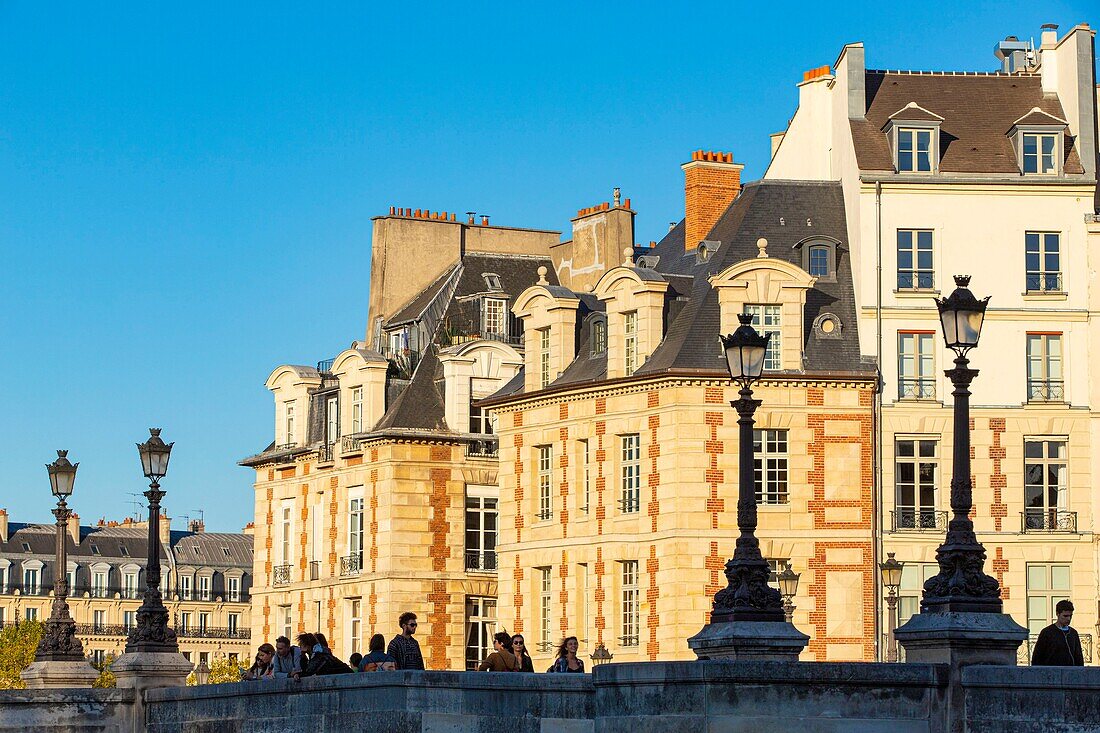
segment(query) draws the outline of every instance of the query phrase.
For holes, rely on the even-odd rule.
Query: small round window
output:
[[[841,334],[841,322],[834,314],[826,313],[818,316],[813,326],[820,336],[827,338],[839,338]]]

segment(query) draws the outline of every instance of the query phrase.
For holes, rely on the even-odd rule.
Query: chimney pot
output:
[[[488,226],[489,224],[489,216],[487,215],[482,215],[482,225],[484,226]]]
[[[743,166],[734,162],[732,153],[719,151],[695,151],[692,161],[683,165],[685,176],[685,250],[692,251],[698,246],[698,242],[705,240],[721,215],[736,198],[741,189],[740,177]],[[670,231],[675,227],[675,223],[670,223]]]
[[[631,208],[631,200],[630,198],[626,198],[624,202],[624,206],[627,210]]]
[[[395,215],[396,211],[394,206],[390,206],[389,209],[390,216],[391,216]]]

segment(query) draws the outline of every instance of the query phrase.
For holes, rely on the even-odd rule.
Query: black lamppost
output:
[[[757,525],[757,508],[755,492],[753,439],[754,413],[761,403],[753,398],[752,386],[761,376],[770,333],[762,336],[751,326],[751,314],[739,314],[740,325],[733,334],[721,337],[731,378],[740,385],[740,398],[731,402],[739,417],[739,472],[737,518],[739,532],[733,557],[726,564],[724,572],[729,584],[715,594],[710,623],[750,621],[755,622],[784,622],[785,616],[780,592],[768,585],[770,570],[760,551],[755,532]]]
[[[895,559],[895,553],[888,553],[888,559],[880,564],[880,571],[882,583],[887,590],[886,601],[888,609],[888,638],[886,662],[898,662],[898,651],[896,638],[894,633],[897,627],[897,614],[898,592],[901,583],[904,565]]]
[[[150,428],[150,438],[144,443],[137,445],[142,463],[144,475],[150,480],[150,488],[143,493],[149,499],[148,545],[146,576],[146,589],[143,596],[143,602],[137,613],[136,625],[127,636],[126,652],[179,652],[175,631],[168,626],[168,612],[163,603],[159,587],[161,578],[159,550],[160,546],[159,533],[160,501],[166,493],[160,489],[159,481],[165,476],[173,443],[165,444],[160,437],[160,428]]]
[[[792,567],[788,564],[784,571],[778,575],[777,579],[780,594],[783,600],[783,607],[785,618],[788,623],[792,623],[795,607],[792,600],[796,596],[800,574],[793,571]]]
[[[970,276],[955,276],[956,288],[949,297],[936,300],[947,347],[955,352],[955,367],[945,372],[954,386],[953,460],[950,499],[952,513],[945,540],[937,550],[938,574],[925,582],[921,607],[922,613],[950,612],[1002,613],[1002,604],[997,581],[984,573],[985,549],[977,540],[969,513],[972,508],[969,413],[970,384],[979,371],[968,368],[967,352],[977,346],[989,298],[978,300],[968,288]]]
[[[84,658],[82,644],[75,635],[76,627],[67,606],[68,585],[66,532],[69,520],[74,513],[67,505],[67,498],[72,494],[79,463],[73,464],[68,460],[66,450],[57,450],[57,460],[46,466],[50,480],[52,493],[58,500],[56,509],[51,510],[56,519],[56,539],[54,596],[50,617],[45,623],[44,632],[36,650],[35,661],[63,661],[82,662]]]

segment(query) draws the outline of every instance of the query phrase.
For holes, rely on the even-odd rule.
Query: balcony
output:
[[[231,629],[224,627],[191,627],[189,628],[176,628],[177,636],[181,638],[200,638],[223,639],[250,639],[250,629],[246,628],[241,628]]]
[[[891,513],[891,532],[946,532],[948,521],[948,512],[925,508],[911,507],[899,507]]]
[[[1077,513],[1054,509],[1034,508],[1028,509],[1021,513],[1021,533],[1077,533]]]
[[[621,497],[617,502],[621,513],[637,513],[640,509],[640,496],[636,494],[629,494]]]
[[[1017,665],[1030,665],[1034,645],[1037,640],[1037,636],[1029,638],[1022,643],[1018,649],[1017,660]],[[1086,665],[1093,663],[1093,635],[1085,633],[1079,633],[1082,649],[1083,660]]]
[[[334,359],[328,359],[317,362],[316,366],[317,370],[320,374],[330,374],[331,372],[334,361]]]
[[[341,437],[341,455],[344,456],[362,452],[362,437],[355,435],[349,435]]]
[[[346,556],[341,558],[340,569],[340,573],[341,577],[350,576],[358,576],[362,570],[362,553]]]
[[[1064,402],[1064,380],[1035,380],[1029,379],[1027,385],[1028,402]]]
[[[491,438],[487,437],[482,439],[473,440],[466,444],[465,451],[466,457],[479,458],[497,458],[499,451],[499,440],[495,437]]]
[[[639,647],[639,635],[625,635],[618,638],[622,647]]]
[[[1033,271],[1026,274],[1026,293],[1042,293],[1046,292],[1055,293],[1059,293],[1063,292],[1063,282],[1061,272],[1037,272]]]
[[[495,550],[465,550],[465,570],[468,572],[491,572],[495,573],[497,570],[497,558]]]
[[[908,399],[913,400],[932,400],[936,398],[936,387],[934,379],[927,377],[903,377],[899,379],[899,391],[898,398],[902,400]]]
[[[288,564],[273,566],[272,577],[272,586],[281,586],[290,584],[291,580],[291,565]]]
[[[322,442],[317,449],[318,463],[330,463],[334,461],[334,443]]]
[[[123,625],[107,624],[93,624],[77,624],[76,629],[78,634],[86,636],[101,636],[124,637],[128,635],[129,631],[128,627]]]
[[[934,286],[934,271],[928,270],[898,270],[897,289],[906,291],[915,290],[931,290]]]

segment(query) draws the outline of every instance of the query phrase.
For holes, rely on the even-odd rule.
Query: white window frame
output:
[[[484,338],[490,338],[495,337],[501,339],[506,339],[508,335],[507,300],[500,298],[492,298],[488,297],[483,300],[481,329]]]
[[[1058,176],[1061,168],[1061,142],[1062,134],[1056,132],[1020,131],[1020,171],[1027,176]],[[1034,153],[1027,153],[1029,139],[1034,139],[1036,144]],[[1043,140],[1049,140],[1051,149],[1049,153],[1044,151],[1042,144]],[[1029,161],[1034,161],[1035,170],[1028,171]],[[1049,156],[1049,169],[1047,159]]]
[[[538,329],[539,339],[539,348],[538,352],[539,366],[540,387],[544,388],[550,384],[551,379],[550,358],[551,354],[550,343],[550,328]]]
[[[292,563],[292,544],[293,524],[292,507],[285,504],[282,508],[280,545],[281,543],[281,565],[287,565]]]
[[[897,229],[896,234],[897,287],[898,291],[931,290],[935,285],[935,237],[933,229]],[[908,267],[904,266],[903,256],[908,256]]]
[[[240,614],[235,612],[231,612],[227,614],[227,630],[230,636],[232,637],[236,635],[240,628]]]
[[[180,612],[179,617],[179,630],[185,633],[187,633],[190,629],[191,612]]]
[[[293,622],[293,606],[290,605],[278,606],[280,612],[280,619],[283,629],[283,635],[289,639],[294,639]]]
[[[901,582],[898,592],[898,602],[897,609],[899,626],[905,623],[920,610],[920,604],[923,594],[923,588],[926,581],[939,573],[939,565],[934,562],[924,563],[907,561],[903,565]]]
[[[203,573],[197,576],[197,596],[199,601],[207,601],[211,600],[211,593],[212,579],[211,575]]]
[[[907,125],[895,127],[894,140],[894,160],[897,173],[924,174],[934,174],[938,168],[938,127],[931,127]],[[928,170],[919,169],[919,157],[920,149],[919,138],[921,134],[928,134]],[[902,168],[902,144],[906,135],[910,136],[911,146],[908,151],[911,156],[912,165],[908,168]]]
[[[537,499],[538,503],[537,518],[540,522],[552,519],[554,515],[552,488],[553,462],[553,449],[551,445],[536,446],[537,488],[538,486]]]
[[[496,557],[496,550],[499,527],[499,505],[496,487],[468,485],[466,489],[464,531],[465,529],[465,567],[467,571],[482,571],[491,572],[497,570]]]
[[[935,333],[931,331],[898,331],[897,336],[898,342],[898,399],[932,400],[936,398],[935,345]]]
[[[296,405],[294,400],[289,400],[284,403],[284,425],[285,435],[284,444],[292,447],[296,445]]]
[[[25,621],[34,621],[38,619],[38,608],[34,606],[30,606],[25,608]]]
[[[348,503],[348,556],[358,556],[358,570],[363,569],[363,562],[365,538],[365,501],[363,497],[350,497]]]
[[[783,505],[789,503],[790,495],[789,438],[788,430],[782,429],[759,428],[753,430],[754,460],[754,486],[757,505]]]
[[[326,398],[325,406],[326,432],[325,439],[328,444],[333,444],[340,438],[339,412],[339,400],[338,395],[332,395]]]
[[[125,610],[123,613],[123,627],[126,632],[128,632],[136,627],[136,610]]]
[[[939,501],[940,463],[940,435],[896,435],[894,443],[895,469],[894,474],[895,491],[894,498],[895,510],[894,527],[900,530],[927,530],[946,529],[946,527],[937,527],[937,513]],[[911,468],[912,480],[902,480],[903,467]],[[912,500],[902,501],[903,492],[911,494]]]
[[[624,346],[624,368],[627,376],[632,375],[639,366],[638,341],[638,311],[633,311],[623,312]]]
[[[497,601],[496,597],[474,596],[466,596],[466,614],[465,659],[467,672],[476,670],[478,665],[493,651],[493,636],[497,623],[496,613]]]
[[[640,643],[640,594],[638,582],[639,560],[625,560],[620,562],[621,570],[621,631],[620,642],[623,647],[638,647]]]
[[[1050,231],[1025,231],[1025,292],[1030,293],[1057,293],[1064,292],[1062,265],[1061,233]],[[1056,266],[1051,268],[1052,259]]]
[[[776,304],[746,304],[743,311],[753,316],[752,325],[761,335],[770,334],[763,369],[769,371],[782,370],[782,305]]]
[[[1059,600],[1070,600],[1072,593],[1072,566],[1068,563],[1030,563],[1026,563],[1026,618],[1030,637],[1034,640],[1042,629],[1050,624],[1056,616],[1055,607]]]
[[[93,570],[92,577],[92,583],[91,594],[93,598],[105,598],[108,596],[109,582],[109,570],[102,569],[100,570]]]
[[[138,572],[128,572],[123,575],[123,594],[125,598],[138,598]]]
[[[641,475],[641,443],[639,434],[620,435],[620,471],[621,483],[620,510],[624,513],[636,513],[640,511]]]
[[[107,622],[107,615],[105,609],[93,609],[93,628],[95,633],[102,633],[106,630]]]
[[[1064,362],[1064,346],[1061,333],[1029,332],[1025,335],[1027,354],[1027,402],[1060,402],[1065,400]]]
[[[1067,436],[1026,436],[1024,440],[1024,493],[1022,500],[1024,507],[1024,529],[1034,531],[1051,531],[1063,528],[1061,521],[1069,506],[1068,497],[1069,460],[1068,451],[1069,442]],[[1029,499],[1029,493],[1035,495]]]
[[[42,573],[40,568],[34,568],[23,566],[22,588],[21,593],[24,595],[38,595],[41,590],[41,577]]]
[[[549,650],[552,644],[551,633],[552,574],[552,567],[539,567],[539,574],[539,651],[544,652]]]
[[[362,598],[352,598],[348,599],[349,605],[349,644],[348,655],[361,651],[362,643]]]
[[[192,575],[184,573],[179,576],[179,587],[181,600],[192,600],[193,596]]]
[[[363,427],[363,386],[356,386],[351,389],[351,429],[352,435],[363,431]]]
[[[232,602],[240,602],[241,598],[241,578],[237,576],[227,576],[227,590],[228,600]]]
[[[580,439],[578,441],[581,490],[579,498],[581,503],[578,508],[581,513],[588,514],[590,509],[591,487],[591,461],[590,444],[589,439]]]
[[[210,627],[209,623],[210,617],[209,612],[199,612],[198,627],[199,632],[204,635]]]

